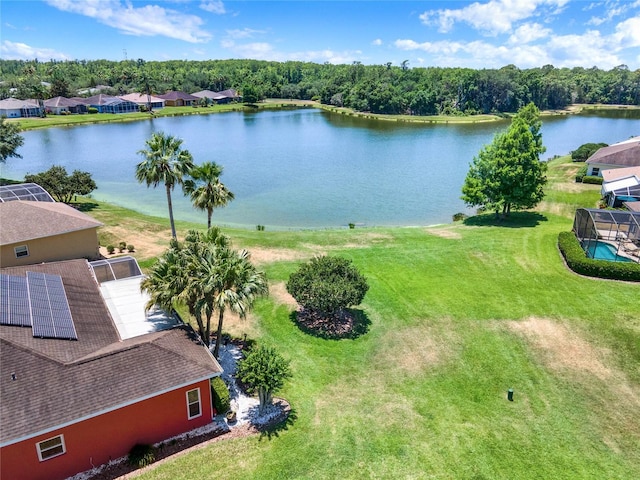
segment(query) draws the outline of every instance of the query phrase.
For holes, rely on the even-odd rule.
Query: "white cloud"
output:
[[[15,30],[17,29],[17,27],[7,22],[4,23],[5,27]]]
[[[203,1],[200,5],[201,9],[211,13],[220,14],[225,14],[226,10],[224,5],[222,1],[216,0],[209,0],[207,1]]]
[[[383,41],[379,38],[372,41],[371,44],[375,46],[379,46],[383,44]]]
[[[226,31],[228,37],[234,39],[252,38],[257,34],[263,34],[267,31],[260,30],[256,30],[248,28],[243,29],[235,29]]]
[[[618,48],[631,48],[640,46],[640,16],[635,16],[637,17],[627,19],[616,26],[616,33],[612,35],[613,40],[615,41]]]
[[[464,22],[479,30],[491,35],[510,32],[514,23],[540,14],[539,8],[550,6],[554,9],[551,13],[558,13],[569,0],[491,0],[486,3],[475,2],[460,9],[444,9],[427,11],[420,15],[421,22],[429,26],[438,26],[440,31],[444,33],[449,32],[457,22]]]
[[[517,28],[508,40],[508,43],[513,45],[520,44],[527,44],[547,37],[551,34],[551,30],[537,23],[526,23]]]
[[[338,52],[328,49],[316,51],[286,52],[277,51],[270,43],[262,42],[258,42],[243,44],[238,44],[230,39],[225,39],[219,44],[224,48],[230,50],[233,55],[239,57],[260,60],[281,61],[304,61],[320,63],[328,62],[335,64],[350,63],[356,60],[362,56],[362,51],[359,50]]]
[[[614,67],[623,63],[617,55],[613,53],[616,49],[612,48],[611,39],[601,36],[600,32],[593,30],[581,35],[569,35],[553,37],[546,45],[545,48],[554,61],[552,63],[557,66],[566,67],[585,66],[586,61],[591,66],[597,66],[605,69]]]
[[[30,47],[28,44],[12,42],[5,39],[0,46],[1,58],[8,60],[32,60],[36,58],[38,59],[47,61],[51,59],[56,60],[69,60],[72,58],[67,55],[49,48]]]
[[[212,36],[201,28],[204,22],[200,17],[183,13],[155,5],[146,5],[139,7],[134,7],[129,1],[124,4],[119,0],[44,0],[50,5],[61,10],[86,16],[95,19],[104,24],[117,29],[125,34],[140,36],[164,36],[193,43],[202,43],[208,41]]]

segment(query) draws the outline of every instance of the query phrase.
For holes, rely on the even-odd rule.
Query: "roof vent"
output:
[[[17,380],[17,376],[15,372],[13,373],[11,373],[11,378],[13,381]]]

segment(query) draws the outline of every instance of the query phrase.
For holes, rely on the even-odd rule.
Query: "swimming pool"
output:
[[[616,249],[613,245],[607,243],[601,242],[596,242],[590,244],[586,251],[589,257],[595,259],[611,261],[632,262],[634,261],[624,256],[618,255]]]

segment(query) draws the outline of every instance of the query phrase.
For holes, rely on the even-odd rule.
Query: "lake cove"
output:
[[[469,213],[460,199],[460,190],[470,162],[482,147],[491,142],[494,134],[508,126],[508,121],[476,124],[430,125],[368,120],[312,109],[231,113],[150,119],[145,121],[24,131],[25,145],[18,151],[24,159],[12,159],[2,166],[1,177],[20,179],[26,174],[44,171],[54,164],[90,172],[98,185],[93,197],[152,215],[167,217],[166,197],[163,188],[149,189],[135,181],[135,165],[143,159],[136,153],[145,147],[145,141],[154,131],[164,131],[181,138],[196,162],[214,161],[225,166],[222,180],[237,197],[228,206],[214,211],[213,222],[224,225],[250,227],[260,224],[272,229],[341,227],[353,223],[366,226],[425,225],[450,222],[453,214],[460,211]],[[547,149],[545,158],[565,154],[587,142],[615,143],[640,133],[637,118],[590,115],[571,115],[564,117],[543,117],[543,141]],[[194,210],[178,188],[173,196],[176,219],[206,223],[206,214]]]

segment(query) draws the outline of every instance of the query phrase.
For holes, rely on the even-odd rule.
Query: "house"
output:
[[[156,96],[164,100],[165,100],[165,106],[169,107],[186,106],[190,106],[195,104],[199,99],[198,97],[179,91],[170,91],[160,95]]]
[[[108,91],[112,89],[112,87],[107,85],[97,85],[94,87],[92,87],[84,89],[78,90],[77,94],[82,95],[94,95],[103,92]]]
[[[15,200],[0,202],[0,263],[3,267],[32,264],[41,262],[83,258],[99,258],[99,246],[97,230],[102,224],[89,216],[63,203],[44,201],[33,201]]]
[[[98,94],[81,100],[84,104],[97,109],[99,113],[124,113],[139,112],[139,107],[136,103],[112,96],[103,94]]]
[[[63,112],[76,113],[87,113],[87,106],[79,100],[59,96],[44,101],[44,106],[47,111],[59,115]]]
[[[121,99],[135,103],[140,107],[143,106],[147,108],[150,104],[151,109],[159,109],[164,108],[165,104],[165,100],[152,95],[149,95],[137,93],[130,93],[130,94],[119,96]]]
[[[14,98],[8,98],[0,101],[0,116],[4,116],[8,118],[35,117],[41,116],[41,109],[37,101],[28,99],[29,100],[22,100]]]
[[[146,300],[140,292],[140,276],[102,282],[98,281],[90,262],[80,259],[0,269],[0,282],[3,302],[0,313],[0,478],[26,480],[63,479],[124,456],[137,444],[153,444],[211,423],[214,416],[210,380],[222,372],[220,366],[192,329],[181,322],[178,316],[156,311],[146,317],[143,306]],[[130,317],[140,317],[142,321],[159,327],[149,329],[140,334],[125,335],[122,326],[137,322]],[[121,281],[132,282],[129,289],[118,287]],[[107,294],[101,293],[108,283]]]
[[[614,169],[632,167],[640,167],[640,137],[634,137],[629,140],[598,149],[586,162],[587,166],[587,175],[602,176],[600,172],[607,169]]]
[[[631,167],[602,171],[603,181],[601,189],[601,194],[609,207],[619,208],[626,204],[636,202],[640,202],[640,167]]]
[[[208,90],[204,90],[196,92],[191,95],[201,98],[206,98],[211,100],[217,103],[227,103],[239,100],[240,98],[235,90],[230,89],[219,92],[215,92]]]

